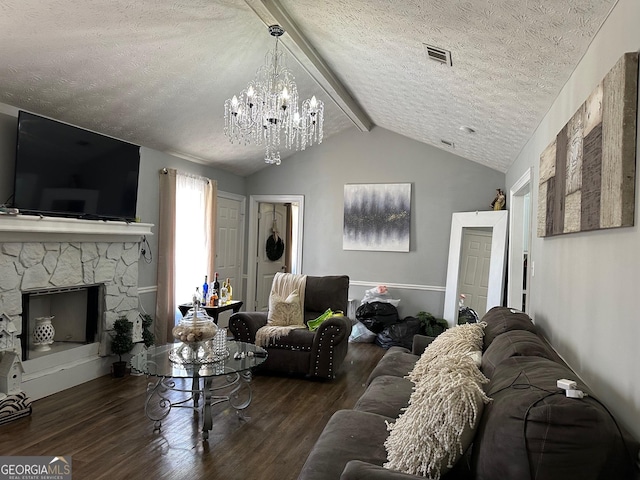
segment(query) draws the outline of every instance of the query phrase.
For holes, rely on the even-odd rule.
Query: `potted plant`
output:
[[[126,317],[119,317],[114,323],[114,327],[115,335],[112,336],[111,349],[113,353],[119,355],[119,360],[113,363],[113,377],[122,377],[125,375],[127,362],[122,360],[122,355],[129,353],[134,347],[132,336],[133,334],[133,322],[128,321]]]
[[[422,330],[424,334],[428,336],[435,337],[442,333],[448,328],[448,324],[446,320],[439,318],[434,317],[431,313],[423,311],[419,311],[416,316],[420,321],[422,325]]]
[[[153,321],[152,317],[148,314],[141,315],[142,321],[142,337],[144,345],[148,348],[154,344],[154,335],[150,329]]]

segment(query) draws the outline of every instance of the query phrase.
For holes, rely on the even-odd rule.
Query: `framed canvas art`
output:
[[[625,53],[593,91],[540,157],[537,233],[539,237],[545,237],[585,231],[630,226],[634,223],[636,153],[636,127],[638,92],[638,52]]]
[[[403,252],[408,252],[410,247],[411,205],[411,183],[396,183],[394,184],[345,184],[344,190],[343,250],[361,250]]]

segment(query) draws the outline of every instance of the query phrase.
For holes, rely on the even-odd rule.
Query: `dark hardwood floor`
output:
[[[144,412],[147,385],[152,378],[131,375],[121,379],[105,376],[34,402],[32,415],[0,426],[0,455],[72,455],[73,480],[96,479],[154,480],[158,479],[281,480],[296,479],[309,452],[331,415],[337,410],[352,407],[365,388],[365,380],[385,351],[375,344],[349,344],[349,352],[337,378],[332,381],[316,381],[299,378],[257,375],[252,380],[253,401],[246,411],[247,420],[240,419],[227,405],[214,406],[214,424],[208,441],[203,443],[198,414],[190,409],[174,409],[164,421],[160,432],[155,432]]]

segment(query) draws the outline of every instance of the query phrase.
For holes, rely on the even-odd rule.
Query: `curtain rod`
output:
[[[176,171],[177,174],[205,181],[209,184],[211,180],[209,178],[199,175],[186,172]],[[160,168],[160,173],[165,175],[169,173],[168,169],[169,168],[165,167],[161,169]]]

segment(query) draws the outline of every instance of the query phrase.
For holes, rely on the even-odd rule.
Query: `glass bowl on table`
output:
[[[225,358],[224,353],[218,350],[214,351],[212,341],[218,332],[218,327],[210,316],[204,311],[194,308],[188,312],[172,330],[175,340],[181,342],[172,349],[169,354],[171,361],[178,363],[191,363],[195,364],[212,363]]]

